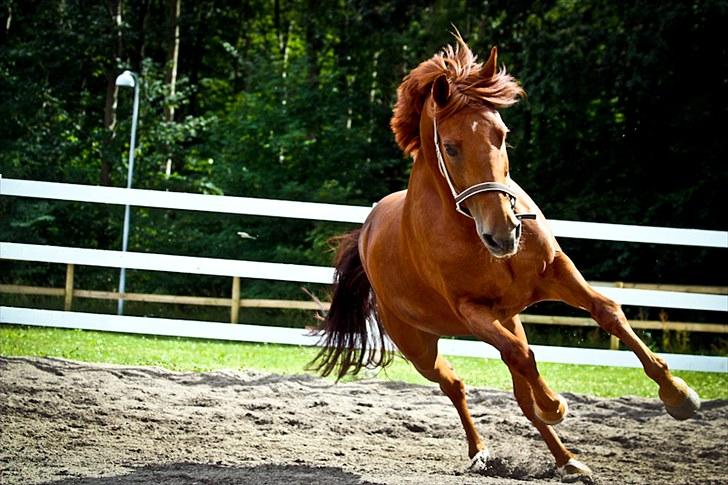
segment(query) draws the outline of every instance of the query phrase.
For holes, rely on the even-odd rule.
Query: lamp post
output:
[[[139,80],[137,75],[129,70],[126,70],[118,76],[115,82],[116,86],[134,88],[134,94],[131,133],[128,160],[127,188],[131,188],[134,168],[134,153],[136,141],[136,132],[138,119],[139,101]],[[130,205],[125,205],[122,241],[122,251],[127,252],[130,219]],[[118,315],[123,315],[124,307],[124,300],[122,295],[125,291],[125,284],[126,268],[122,267],[120,272],[119,285],[120,299],[119,297],[117,311]]]

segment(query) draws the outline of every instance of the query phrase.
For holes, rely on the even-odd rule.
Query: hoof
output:
[[[573,483],[579,481],[590,484],[594,483],[592,475],[592,472],[588,466],[581,462],[573,458],[570,458],[567,463],[560,467],[557,467],[556,471],[557,475],[562,482],[569,483]]]
[[[548,425],[555,425],[561,423],[567,414],[568,412],[568,405],[566,400],[560,395],[556,395],[559,402],[558,410],[551,412],[546,412],[540,409],[534,401],[534,411],[537,418],[544,423]]]
[[[480,473],[484,471],[488,468],[488,463],[491,458],[490,452],[487,447],[477,453],[471,460],[468,470],[472,472]]]
[[[698,409],[700,409],[701,403],[700,399],[697,393],[686,384],[684,380],[678,377],[673,377],[673,383],[679,392],[675,397],[671,398],[664,396],[661,388],[659,394],[665,406],[667,412],[674,418],[678,420],[685,420],[693,417]]]

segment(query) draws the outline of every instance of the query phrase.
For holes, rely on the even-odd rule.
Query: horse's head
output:
[[[456,217],[471,217],[475,222],[475,228],[484,245],[495,257],[509,257],[518,250],[520,232],[520,219],[527,216],[514,214],[516,193],[509,187],[509,167],[505,144],[507,129],[496,110],[514,105],[523,92],[517,81],[503,70],[497,69],[497,51],[494,46],[486,63],[479,63],[460,35],[456,33],[457,47],[448,46],[441,52],[413,69],[400,85],[391,125],[397,141],[405,153],[417,155],[424,146],[430,159],[435,161],[454,200],[454,205],[461,214]]]
[[[477,233],[486,248],[496,257],[507,257],[517,253],[521,231],[520,221],[515,212],[516,195],[509,186],[509,163],[505,142],[508,129],[497,111],[495,103],[482,97],[482,93],[496,82],[499,74],[496,69],[498,52],[494,46],[485,65],[475,64],[470,66],[476,78],[471,74],[464,86],[462,80],[449,80],[451,73],[443,73],[434,80],[431,90],[432,101],[429,105],[429,113],[433,127],[433,139],[439,169],[448,185],[459,213],[474,220]],[[517,86],[509,76],[505,80]]]

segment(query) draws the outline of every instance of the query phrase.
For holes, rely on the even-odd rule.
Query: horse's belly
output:
[[[392,260],[385,264],[380,272],[373,271],[369,276],[385,325],[388,317],[423,331],[441,336],[466,336],[472,334],[465,323],[453,309],[447,298],[433,287],[425,284],[420,276],[409,267]],[[496,296],[491,293],[491,297],[479,301],[485,311],[501,322],[516,315],[532,303],[530,292],[507,292]],[[513,287],[520,286],[514,280]]]
[[[378,291],[374,288],[375,294],[386,324],[386,318],[389,317],[423,331],[440,336],[456,336],[469,334],[465,326],[453,312],[443,297],[436,293],[425,289],[419,291],[412,286],[400,290],[383,288]]]

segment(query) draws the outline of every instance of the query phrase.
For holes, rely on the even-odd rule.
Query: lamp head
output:
[[[127,87],[135,87],[137,82],[135,74],[128,70],[126,70],[118,76],[115,82],[116,86]]]

